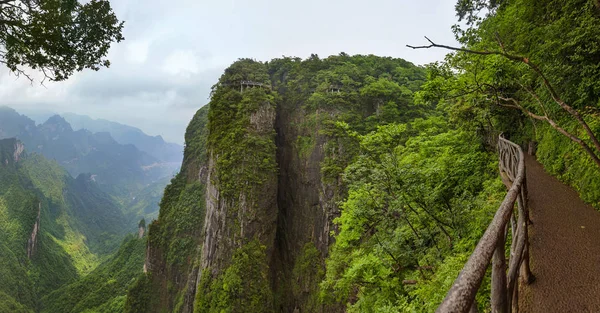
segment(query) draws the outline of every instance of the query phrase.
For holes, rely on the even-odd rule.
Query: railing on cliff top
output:
[[[529,268],[528,236],[528,219],[526,178],[524,154],[520,146],[505,139],[500,134],[497,146],[499,157],[499,169],[504,182],[510,187],[505,198],[496,213],[493,219],[467,262],[436,312],[477,312],[475,298],[490,262],[492,260],[491,299],[492,312],[518,312],[518,292],[519,284],[517,280],[520,275],[525,283],[531,282],[533,277]],[[508,261],[508,270],[505,250],[509,221],[510,225],[512,241]],[[513,214],[515,210],[514,202],[517,202],[517,212]]]

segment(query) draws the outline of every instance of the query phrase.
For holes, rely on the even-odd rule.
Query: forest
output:
[[[0,312],[257,312],[347,312],[352,313],[433,312],[440,305],[508,193],[499,173],[496,145],[499,135],[512,141],[536,158],[545,171],[576,191],[580,199],[600,210],[600,4],[599,0],[458,0],[455,6],[457,20],[452,29],[457,45],[424,33],[421,42],[405,42],[405,50],[439,50],[447,53],[445,60],[419,66],[401,58],[365,54],[275,58],[265,61],[242,57],[227,67],[211,88],[209,102],[198,110],[186,128],[182,167],[162,192],[180,147],[116,123],[105,123],[74,115],[69,118],[100,132],[76,131],[59,115],[40,125],[8,109],[0,109],[0,136],[20,138],[0,141]],[[122,25],[100,1],[76,8],[87,15],[85,8],[108,12],[95,59],[84,56],[61,67],[62,58],[45,59],[17,44],[10,46],[8,65],[18,72],[23,65],[58,69],[47,78],[63,81],[77,70],[110,66],[105,58],[110,41],[122,41]],[[489,268],[476,296],[475,307],[479,312],[492,312]],[[119,143],[100,131],[114,130],[116,138],[140,143],[141,148]],[[96,180],[90,173],[70,176],[78,171],[107,173]],[[22,150],[22,141],[45,155]],[[154,172],[143,169],[159,162],[166,164]],[[508,254],[514,233],[509,233],[505,248]],[[52,16],[32,16],[43,20]]]
[[[449,53],[444,61],[420,67],[403,60],[365,55],[341,54],[322,59],[315,55],[305,60],[285,57],[263,63],[243,58],[228,68],[214,87],[210,103],[199,111],[187,130],[184,168],[168,187],[158,220],[150,224],[150,262],[159,269],[139,280],[128,296],[128,311],[239,312],[306,312],[431,312],[438,307],[507,193],[498,173],[494,142],[500,134],[528,149],[532,149],[546,170],[577,190],[583,200],[598,207],[600,179],[598,175],[598,82],[600,53],[598,45],[600,8],[596,1],[463,1],[455,5],[459,22],[453,29],[460,46],[449,46],[425,36],[422,43],[407,43],[407,49],[444,49]],[[476,299],[480,312],[490,311],[489,273]],[[193,194],[203,203],[198,206],[185,206]],[[178,224],[181,218],[194,223]],[[174,209],[183,204],[188,210]]]

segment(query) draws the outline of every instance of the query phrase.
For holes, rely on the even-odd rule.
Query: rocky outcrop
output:
[[[240,60],[227,69],[213,91],[209,110],[201,109],[190,123],[186,133],[186,148],[182,170],[165,192],[159,218],[149,227],[149,243],[145,268],[150,275],[158,304],[151,312],[171,312],[240,311],[239,307],[214,307],[229,299],[225,305],[239,305],[241,298],[266,299],[263,310],[246,312],[342,312],[344,307],[323,305],[318,303],[319,283],[324,277],[325,261],[336,230],[333,221],[339,214],[337,203],[343,199],[345,191],[340,172],[345,166],[345,144],[326,132],[331,130],[331,122],[353,109],[351,105],[337,98],[326,100],[328,96],[343,97],[339,92],[331,96],[326,90],[315,92],[317,73],[288,77],[284,66],[271,73],[266,64],[248,60]],[[203,186],[202,196],[197,197],[203,205],[203,216],[186,215],[188,204],[175,210],[173,203],[182,204],[186,188]],[[243,293],[260,289],[241,287],[231,294],[232,285],[250,277],[264,279],[269,290],[251,295]],[[172,249],[184,237],[186,260],[178,264],[168,250]],[[268,89],[262,86],[239,90],[239,78],[264,82],[270,80]],[[338,172],[327,177],[322,171],[323,162],[332,160]],[[201,219],[184,234],[173,233],[194,218]],[[328,106],[314,103],[327,101],[341,101]],[[365,106],[352,113],[360,117]],[[240,278],[225,282],[232,277]]]
[[[24,153],[25,148],[22,142],[21,142],[15,138],[10,138],[6,139],[0,139],[0,164],[5,165],[14,164],[19,162],[22,157]]]
[[[318,124],[313,128],[301,127],[307,115],[314,113],[305,111],[301,102],[295,103],[264,101],[258,103],[247,100],[258,96],[251,94],[241,94],[245,105],[254,107],[250,112],[237,112],[237,120],[224,121],[233,125],[244,125],[242,138],[250,138],[253,146],[243,151],[237,151],[239,142],[235,142],[230,146],[223,146],[206,144],[206,161],[194,160],[188,153],[184,158],[183,174],[188,184],[198,181],[205,186],[205,213],[199,241],[196,265],[190,262],[184,267],[175,268],[168,264],[169,257],[165,251],[166,247],[154,243],[154,233],[166,233],[167,209],[161,205],[161,216],[150,228],[150,236],[144,271],[153,274],[153,286],[165,286],[171,284],[178,295],[174,296],[161,288],[156,297],[161,299],[161,308],[155,309],[182,312],[193,312],[197,301],[207,292],[200,284],[204,281],[217,279],[231,264],[234,254],[250,242],[257,242],[264,247],[266,262],[265,272],[272,286],[270,292],[280,295],[276,304],[281,312],[293,312],[297,310],[316,312],[323,312],[323,308],[309,307],[307,303],[317,295],[317,285],[321,277],[315,276],[323,270],[316,270],[312,273],[298,273],[293,270],[297,260],[304,257],[308,246],[314,250],[312,263],[315,269],[322,268],[331,242],[332,221],[338,212],[336,204],[337,185],[323,183],[320,168],[325,155],[324,148],[328,138],[320,133]],[[310,138],[312,144],[307,151],[300,152],[297,142],[299,136]],[[267,159],[272,160],[276,168],[266,170],[262,167]],[[239,154],[235,162],[230,161],[234,152]],[[293,288],[297,283],[305,287],[298,291]],[[190,151],[194,146],[189,141],[185,146]],[[180,298],[181,306],[174,302],[175,298]],[[211,105],[211,110],[218,111],[219,107]],[[265,312],[270,311],[269,304],[265,304]],[[233,179],[226,175],[232,173],[236,174]],[[236,130],[227,129],[228,135]],[[244,93],[258,92],[248,89]],[[227,104],[220,104],[228,111]]]
[[[16,141],[15,143],[13,157],[14,162],[17,163],[19,160],[24,151],[24,146],[20,141]]]
[[[35,254],[37,246],[39,236],[38,236],[40,229],[41,204],[42,203],[39,203],[37,216],[36,221],[34,224],[33,229],[28,240],[27,247],[27,255],[30,260]]]
[[[219,188],[216,165],[219,156],[212,153],[209,157],[206,198],[206,214],[203,233],[205,234],[200,265],[202,269],[209,268],[215,273],[219,273],[228,262],[234,250],[241,247],[243,243],[253,239],[258,239],[262,244],[267,245],[269,255],[273,250],[274,241],[276,232],[277,208],[277,176],[275,172],[268,174],[262,184],[252,186],[244,192],[238,193],[235,199],[229,199],[223,196]],[[250,114],[250,131],[254,137],[269,137],[275,127],[275,111],[271,103],[263,103],[257,111]],[[252,150],[246,152],[252,155]],[[244,166],[242,163],[235,166]]]

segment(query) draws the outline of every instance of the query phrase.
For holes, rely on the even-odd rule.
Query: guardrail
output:
[[[531,282],[533,278],[530,270],[529,261],[528,225],[529,221],[527,203],[526,176],[524,154],[520,146],[507,140],[500,135],[498,141],[499,169],[505,183],[510,187],[505,198],[478,244],[436,312],[477,312],[475,297],[488,268],[490,261],[492,261],[491,294],[491,302],[492,312],[518,312],[518,275],[527,283]],[[506,244],[509,220],[512,240],[509,255],[507,269]],[[515,214],[515,201],[517,205],[517,209]]]

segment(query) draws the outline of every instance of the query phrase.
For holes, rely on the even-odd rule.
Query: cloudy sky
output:
[[[456,21],[453,0],[373,0],[369,1],[349,0],[306,0],[302,1],[268,0],[239,1],[235,0],[110,0],[113,8],[119,18],[125,21],[125,41],[112,47],[109,54],[112,66],[97,72],[90,71],[79,73],[64,82],[31,85],[25,78],[17,79],[4,68],[0,68],[0,105],[8,105],[21,112],[44,111],[61,113],[70,112],[107,119],[138,127],[150,135],[161,135],[167,140],[183,144],[184,129],[196,110],[208,102],[209,89],[216,81],[225,67],[242,56],[264,61],[285,55],[306,58],[313,52],[322,57],[343,52],[350,54],[372,54],[404,58],[416,64],[424,64],[444,58],[445,50],[414,50],[406,48],[405,44],[424,44],[424,34],[441,43],[455,43],[450,28]]]

